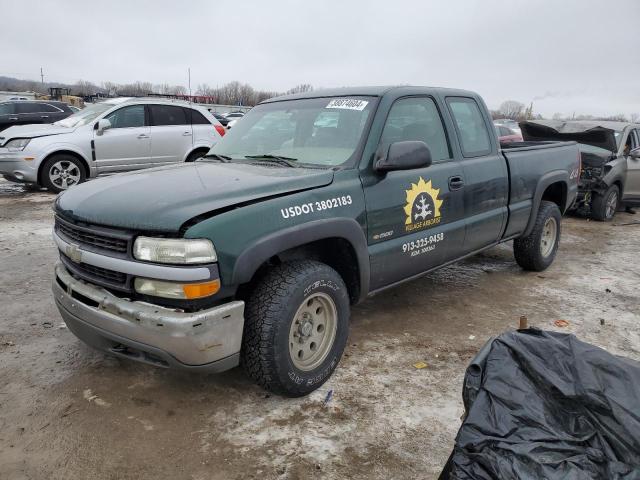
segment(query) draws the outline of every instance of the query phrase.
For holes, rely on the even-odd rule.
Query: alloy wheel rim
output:
[[[291,360],[296,368],[303,371],[310,371],[322,364],[330,352],[336,338],[337,326],[337,308],[331,297],[324,293],[318,292],[306,298],[299,307],[294,315],[289,334],[289,352]]]
[[[53,164],[49,171],[49,178],[52,184],[61,189],[66,189],[73,185],[79,183],[81,175],[79,167],[72,162],[62,160]]]
[[[554,249],[556,241],[557,233],[557,223],[555,218],[548,218],[544,224],[542,232],[541,240],[540,245],[540,251],[543,257],[548,257]]]

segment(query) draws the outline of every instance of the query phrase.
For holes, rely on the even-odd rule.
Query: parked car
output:
[[[244,112],[236,111],[238,112],[231,112],[224,115],[225,117],[226,118],[230,120],[236,120],[241,118],[245,115]]]
[[[81,109],[81,108],[76,106],[70,105],[68,105],[69,109],[70,109],[75,113],[80,111]]]
[[[100,174],[141,169],[175,163],[190,162],[204,155],[226,132],[224,128],[205,108],[184,102],[169,100],[119,98],[90,105],[70,116],[51,125],[32,125],[11,127],[0,134],[0,174],[12,181],[35,183],[56,193]]]
[[[215,112],[211,112],[214,117],[219,121],[222,126],[226,127],[227,125],[230,121],[230,119],[229,119],[223,115]]]
[[[557,142],[499,149],[488,109],[478,95],[468,91],[419,87],[367,87],[308,92],[267,100],[250,111],[205,157],[194,164],[172,166],[147,173],[107,177],[65,191],[56,201],[54,239],[61,253],[52,286],[56,304],[70,331],[90,345],[117,356],[161,366],[201,371],[223,371],[241,363],[249,376],[266,389],[288,396],[303,396],[324,384],[339,363],[349,332],[350,304],[500,243],[512,240],[516,260],[525,270],[542,271],[553,262],[559,245],[561,215],[573,202],[577,192],[578,150],[575,143]],[[275,138],[262,135],[262,125],[277,119],[286,135]],[[330,112],[336,117],[335,127],[324,117]]]
[[[520,142],[523,140],[522,136],[509,128],[501,125],[497,125],[493,128],[495,128],[500,143]]]
[[[521,134],[521,130],[518,122],[514,120],[510,119],[497,119],[493,121],[494,125],[499,126],[503,126],[508,128],[512,130],[517,134]]]
[[[601,221],[610,221],[621,206],[631,207],[640,206],[640,124],[608,121],[554,121],[542,120],[521,123],[524,140],[542,141],[549,140],[554,141],[565,140],[578,142],[581,153],[582,166],[580,174],[579,190],[574,209],[590,214],[592,218]]]
[[[66,103],[55,101],[39,101],[18,100],[12,101],[0,102],[0,132],[12,126],[19,125],[52,123],[65,118],[73,114],[73,112]]]

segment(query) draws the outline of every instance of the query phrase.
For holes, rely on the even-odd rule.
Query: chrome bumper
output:
[[[238,365],[244,322],[244,301],[234,301],[209,309],[191,313],[180,312],[150,304],[122,299],[101,288],[73,278],[62,264],[58,263],[55,268],[55,276],[52,288],[57,307],[70,330],[89,345],[116,355],[160,366],[215,371],[222,371]]]

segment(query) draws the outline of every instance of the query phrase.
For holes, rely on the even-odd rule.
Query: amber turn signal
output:
[[[213,295],[220,290],[220,281],[221,280],[217,279],[212,281],[202,283],[190,284],[184,284],[183,287],[185,298],[190,299],[194,299],[201,298]]]

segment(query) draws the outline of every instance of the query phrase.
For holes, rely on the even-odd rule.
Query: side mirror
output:
[[[401,141],[390,144],[388,150],[380,155],[376,155],[377,158],[374,164],[375,171],[383,172],[397,170],[407,170],[419,168],[426,168],[432,164],[432,159],[430,151],[425,142],[419,141]]]
[[[104,131],[110,128],[111,128],[111,124],[109,120],[107,119],[102,119],[97,122],[97,123],[94,128],[95,128],[97,135],[102,135]]]
[[[640,159],[640,147],[637,147],[629,152],[629,156],[634,159]]]

